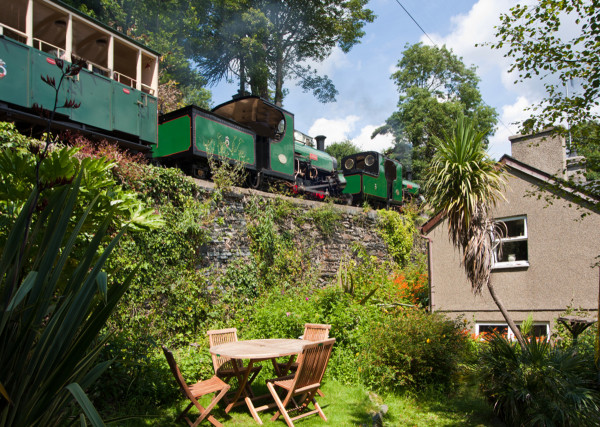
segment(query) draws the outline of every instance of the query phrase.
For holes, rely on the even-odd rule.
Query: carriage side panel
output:
[[[112,116],[112,93],[111,80],[103,76],[91,72],[91,71],[83,69],[76,78],[71,83],[71,88],[70,95],[72,99],[81,104],[80,108],[71,109],[71,118],[72,120],[106,130],[113,131]],[[137,130],[129,133],[137,134]]]
[[[30,87],[29,59],[30,49],[26,46],[5,38],[0,38],[0,101],[11,103],[23,107],[30,107],[29,93]]]
[[[184,116],[178,117],[160,124],[158,129],[159,143],[153,147],[152,152],[154,158],[162,157],[166,157],[185,152],[189,152],[192,146],[191,133],[191,118],[188,114]]]
[[[256,138],[255,133],[240,126],[236,126],[217,117],[207,114],[196,114],[194,117],[195,135],[194,142],[194,153],[202,157],[206,157],[209,155],[215,155],[221,158],[240,162],[249,165],[255,166],[256,162],[255,144]]]

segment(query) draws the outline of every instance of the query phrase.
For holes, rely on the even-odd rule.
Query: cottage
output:
[[[580,157],[566,156],[565,139],[548,131],[534,136],[511,136],[512,156],[504,155],[500,161],[507,171],[507,186],[504,192],[506,201],[500,201],[492,213],[503,229],[504,236],[496,247],[492,278],[497,293],[517,324],[532,314],[537,335],[550,335],[553,322],[568,306],[592,312],[598,309],[600,281],[600,217],[597,200],[572,189],[560,190],[555,187],[555,177],[579,179],[583,161]],[[431,310],[444,313],[452,317],[462,316],[471,323],[474,333],[490,332],[493,328],[513,335],[485,287],[481,295],[473,295],[465,273],[460,263],[461,255],[449,241],[446,221],[439,215],[430,219],[421,229],[430,242],[429,249],[431,277]]]

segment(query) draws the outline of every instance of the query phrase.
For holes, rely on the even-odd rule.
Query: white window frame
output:
[[[514,333],[510,327],[506,323],[498,322],[477,322],[475,325],[475,332],[476,336],[480,336],[480,326],[504,327],[508,328],[507,329],[507,338],[512,341],[516,340],[515,339]],[[550,339],[550,324],[547,322],[534,322],[532,326],[544,326],[546,329],[546,337]],[[521,323],[517,323],[517,326],[521,325]]]
[[[520,260],[499,262],[497,256],[499,247],[505,242],[516,242],[525,241],[528,245],[528,238],[527,215],[518,215],[520,216],[515,216],[503,218],[498,218],[494,219],[495,223],[519,220],[523,220],[524,228],[524,232],[522,236],[506,237],[498,239],[496,235],[492,235],[492,243],[494,247],[493,254],[493,262],[492,269],[501,269],[521,267],[529,267],[529,251],[527,251],[527,260]]]

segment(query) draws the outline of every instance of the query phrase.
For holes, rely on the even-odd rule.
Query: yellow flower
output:
[[[430,343],[430,339],[429,338],[425,341],[428,343]]]
[[[190,307],[188,307],[188,311],[191,311],[193,309]]]

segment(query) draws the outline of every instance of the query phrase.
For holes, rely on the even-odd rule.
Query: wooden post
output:
[[[109,70],[109,74],[110,72],[109,78],[114,79],[114,36],[111,34],[108,39],[107,60],[107,67]]]
[[[69,13],[67,23],[66,31],[65,50],[65,54],[64,59],[70,62],[72,62],[73,39],[73,25],[72,14]]]
[[[136,89],[140,91],[141,91],[142,87],[142,50],[138,48],[137,54],[136,75]]]
[[[34,5],[33,0],[29,0],[28,2],[26,15],[25,19],[26,21],[26,25],[27,45],[33,47],[33,9]]]

